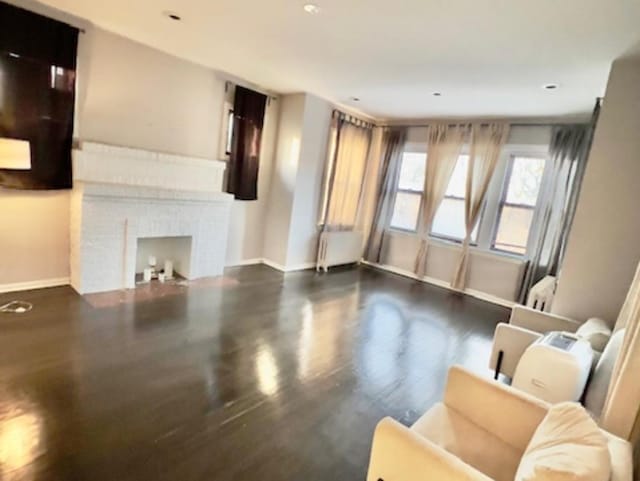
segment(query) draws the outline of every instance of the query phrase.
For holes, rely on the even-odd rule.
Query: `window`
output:
[[[423,193],[426,167],[426,153],[406,152],[403,155],[397,193],[396,195],[393,213],[390,225],[393,228],[410,231],[417,231],[421,202]]]
[[[227,115],[227,125],[225,149],[225,155],[231,155],[233,146],[233,141],[234,119],[234,110],[229,108]]]
[[[513,156],[509,164],[499,208],[498,221],[492,245],[492,249],[523,255],[526,253],[530,230],[541,187],[545,165],[545,158]]]
[[[0,186],[26,190],[67,189],[72,188],[72,151],[75,110],[75,82],[77,58],[78,29],[64,23],[0,2],[0,137],[28,142],[30,146],[31,168],[27,170],[5,170],[0,176]]]
[[[451,178],[444,198],[434,218],[431,234],[437,237],[456,240],[463,240],[466,234],[465,221],[465,203],[466,185],[469,159],[469,155],[461,155],[458,159]],[[478,228],[476,227],[472,235],[472,241],[475,242]]]
[[[546,146],[530,144],[511,151],[512,146],[506,146],[487,192],[486,202],[482,209],[480,218],[472,233],[471,243],[479,249],[521,256],[526,255],[528,242],[532,230],[537,228],[533,221],[541,194],[546,165]],[[421,209],[427,161],[427,153],[413,152],[404,152],[390,228],[410,232],[421,232]],[[470,155],[462,154],[458,159],[442,202],[434,218],[430,234],[432,238],[461,243],[465,236],[465,206],[466,186]]]

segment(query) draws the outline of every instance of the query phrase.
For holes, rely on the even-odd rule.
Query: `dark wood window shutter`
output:
[[[235,92],[234,105],[234,122],[232,148],[230,158],[228,182],[228,192],[233,194],[237,200],[257,200],[259,163],[261,142],[267,98],[265,95],[237,85]]]
[[[11,188],[24,189],[69,189],[72,184],[71,155],[74,118],[76,62],[79,30],[70,25],[0,2],[0,70],[4,76],[0,86],[0,97],[6,100],[0,107],[0,137],[29,141],[31,153],[31,169],[23,171],[15,170],[0,170],[0,185]]]

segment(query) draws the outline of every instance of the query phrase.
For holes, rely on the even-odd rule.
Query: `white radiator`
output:
[[[556,284],[556,278],[552,276],[546,276],[532,287],[529,292],[527,303],[527,307],[544,312],[548,312],[550,311],[555,292]]]
[[[323,232],[320,237],[317,262],[317,271],[323,269],[326,273],[329,267],[359,262],[362,258],[363,246],[363,233],[359,231],[341,231],[337,232]]]

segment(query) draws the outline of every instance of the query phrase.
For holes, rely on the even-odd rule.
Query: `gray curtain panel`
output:
[[[407,129],[403,127],[384,129],[382,141],[382,154],[379,179],[376,198],[376,206],[365,254],[365,260],[376,264],[381,262],[384,233],[392,214],[395,194],[399,178],[403,153],[406,139]]]
[[[568,237],[572,225],[596,125],[600,109],[600,102],[598,99],[590,124],[565,125],[554,127],[550,144],[551,182],[539,211],[541,228],[535,242],[532,256],[526,269],[518,301],[525,304],[530,288],[547,275],[556,275],[561,267]]]

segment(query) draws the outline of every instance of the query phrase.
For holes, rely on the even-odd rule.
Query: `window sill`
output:
[[[498,258],[520,264],[525,262],[526,260],[525,256],[521,256],[502,251],[481,248],[476,245],[472,244],[469,249],[475,253],[485,256]],[[462,242],[451,239],[433,236],[429,236],[429,242],[445,248],[460,250]],[[419,238],[417,232],[413,231],[403,230],[395,228],[390,228],[386,230],[390,234],[394,235]]]
[[[416,230],[405,229],[398,227],[390,227],[385,230],[392,233],[396,233],[412,235],[416,236],[418,235]]]
[[[461,246],[463,242],[463,239],[459,239],[445,236],[432,234],[428,237],[432,240],[439,241],[443,243],[452,245]],[[470,247],[477,247],[477,242],[471,242]]]

